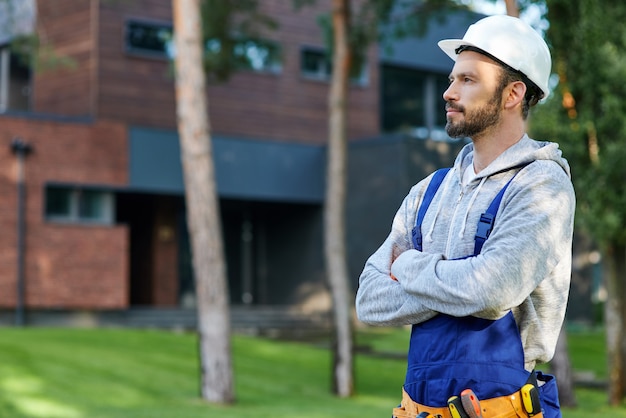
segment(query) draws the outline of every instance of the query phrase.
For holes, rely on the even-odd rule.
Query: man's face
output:
[[[443,95],[446,105],[447,118],[446,131],[450,137],[469,137],[473,139],[480,136],[499,124],[502,107],[502,94],[503,88],[499,85],[502,70],[500,66],[484,55],[471,51],[465,51],[459,55],[450,75],[450,85]]]

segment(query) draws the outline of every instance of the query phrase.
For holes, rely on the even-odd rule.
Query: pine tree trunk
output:
[[[573,374],[568,352],[567,337],[565,326],[563,326],[560,332],[557,343],[555,354],[550,364],[551,370],[557,380],[560,405],[566,407],[575,407],[577,404],[573,386]]]
[[[515,17],[519,17],[519,8],[517,2],[517,0],[505,0],[506,12],[507,15]]]
[[[608,294],[605,304],[605,319],[607,350],[607,355],[609,375],[609,404],[614,405],[619,405],[626,394],[626,383],[624,362],[626,358],[625,353],[626,343],[624,329],[624,319],[626,315],[625,302],[625,289],[624,278],[626,274],[626,247],[617,245],[609,248],[605,253],[604,259],[606,289]]]
[[[325,205],[325,256],[328,278],[333,301],[336,340],[334,346],[334,390],[339,397],[348,397],[353,393],[352,318],[353,295],[350,289],[346,257],[345,232],[345,209],[347,174],[347,105],[350,59],[348,42],[349,0],[332,0],[332,21],[334,38],[333,67],[329,101],[329,129],[327,191]]]
[[[177,112],[187,211],[187,221],[191,240],[192,260],[197,295],[199,348],[201,371],[201,393],[203,398],[214,403],[227,404],[234,402],[234,391],[230,341],[230,319],[226,270],[220,222],[219,203],[217,196],[212,154],[207,100],[206,77],[202,63],[203,48],[200,0],[173,0],[176,55],[175,59]]]

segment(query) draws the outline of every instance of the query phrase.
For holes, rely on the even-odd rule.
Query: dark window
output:
[[[108,201],[110,198],[110,194],[99,191],[87,190],[83,190],[79,192],[78,205],[78,215],[80,219],[97,221],[107,219],[107,215],[106,212],[110,209],[108,205]]]
[[[171,25],[162,23],[134,21],[128,21],[126,24],[126,49],[128,52],[152,55],[157,56],[167,57],[171,56],[171,45],[173,41],[173,30]]]
[[[70,217],[72,212],[72,195],[71,189],[58,187],[49,187],[46,191],[46,217]]]
[[[441,131],[446,123],[444,107],[445,103],[442,96],[448,85],[448,79],[447,75],[426,72],[404,67],[382,66],[381,71],[382,128],[386,132],[396,132],[400,131],[416,133],[419,137],[431,135],[433,130]]]
[[[392,132],[419,126],[425,126],[425,108],[424,106],[425,86],[423,73],[409,69],[393,67],[383,67],[382,72],[383,130],[387,132]]]
[[[301,71],[304,76],[322,80],[329,80],[331,73],[331,65],[326,53],[320,50],[307,49],[303,49],[301,53]]]
[[[18,52],[13,51],[9,45],[4,45],[0,47],[0,113],[9,110],[26,111],[30,109],[31,84],[31,77],[30,56],[24,50],[17,47]]]
[[[45,194],[45,216],[47,220],[60,222],[79,223],[88,223],[111,224],[113,221],[114,205],[114,197],[112,192],[99,190],[60,186],[47,186]]]

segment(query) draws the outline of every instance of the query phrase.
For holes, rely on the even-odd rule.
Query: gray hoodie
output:
[[[512,310],[519,328],[525,353],[526,370],[531,370],[537,362],[546,362],[552,358],[566,308],[571,272],[573,223],[575,206],[575,197],[567,161],[563,159],[557,144],[532,140],[526,135],[503,153],[463,188],[461,181],[465,168],[473,162],[473,145],[469,144],[462,149],[430,205],[422,224],[423,252],[413,249],[411,234],[419,204],[432,175],[413,186],[395,215],[390,234],[380,247],[367,261],[360,277],[356,300],[357,315],[362,322],[372,325],[393,326],[421,323],[440,313],[456,316],[472,316],[496,320]],[[502,198],[493,230],[477,257],[458,259],[473,254],[475,233],[479,218],[506,182],[519,171]],[[517,167],[529,163],[521,169]]]

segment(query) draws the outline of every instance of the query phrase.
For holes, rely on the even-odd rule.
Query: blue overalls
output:
[[[508,395],[517,391],[529,381],[530,373],[524,369],[524,353],[520,335],[513,313],[511,311],[499,320],[489,320],[473,317],[456,317],[440,314],[425,322],[413,325],[411,334],[407,370],[404,389],[413,401],[424,405],[440,407],[446,406],[448,398],[453,395],[459,395],[464,389],[471,388],[479,399],[488,399]],[[555,378],[537,372],[537,378],[544,383],[539,389],[543,413],[546,418],[561,417]],[[500,202],[512,178],[491,203],[486,213],[482,214],[477,231],[473,256],[478,255],[491,231]],[[413,246],[421,251],[421,224],[429,204],[449,169],[443,169],[436,172],[427,189],[419,209],[413,234]]]

